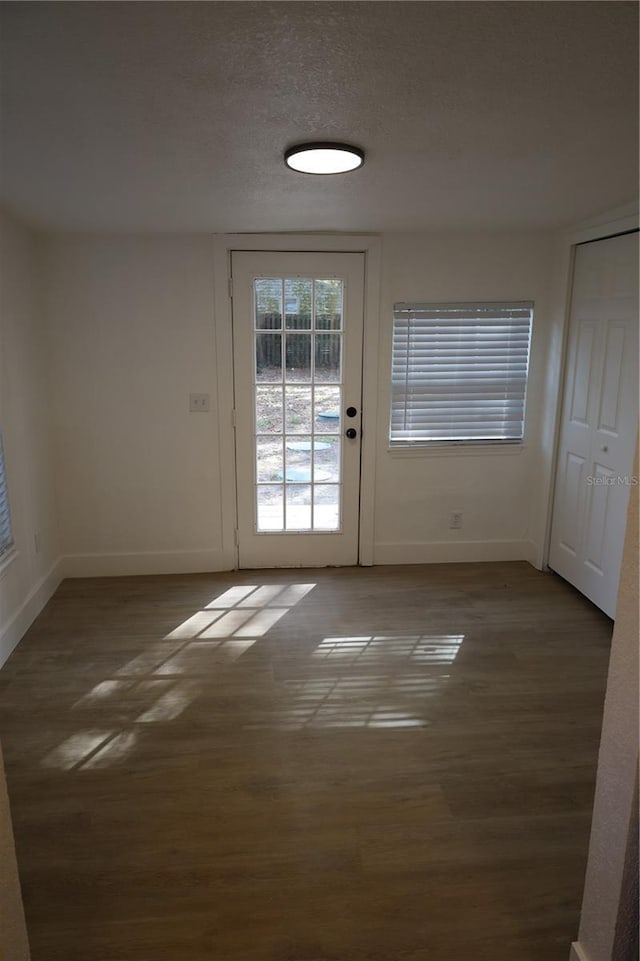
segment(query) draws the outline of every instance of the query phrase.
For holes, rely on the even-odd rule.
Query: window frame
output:
[[[484,453],[517,454],[523,450],[526,440],[526,425],[527,399],[530,371],[535,305],[534,300],[508,301],[476,301],[460,302],[396,302],[393,308],[389,410],[389,419],[387,437],[389,454],[417,456],[427,451],[445,453]],[[446,438],[393,438],[396,382],[393,369],[397,367],[396,349],[397,325],[401,314],[414,313],[441,313],[466,309],[476,314],[483,310],[498,312],[504,311],[506,320],[507,312],[528,311],[528,339],[526,347],[526,366],[523,379],[522,406],[522,434],[517,437],[493,437],[482,438],[468,437]],[[470,321],[466,317],[466,327]],[[408,362],[404,369],[408,372]]]

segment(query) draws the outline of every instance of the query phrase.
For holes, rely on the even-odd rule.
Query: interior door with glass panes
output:
[[[364,254],[353,253],[249,252],[232,252],[234,368],[239,565],[244,568],[255,567],[350,565],[358,561],[362,371]]]

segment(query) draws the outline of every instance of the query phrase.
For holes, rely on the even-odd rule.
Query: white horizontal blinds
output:
[[[524,412],[533,306],[531,302],[512,303],[396,304],[394,310],[391,425],[390,440],[392,445],[439,441],[505,441],[522,439],[524,430]]]
[[[8,494],[2,441],[2,437],[0,433],[0,558],[10,550],[13,545],[13,539],[9,509]]]

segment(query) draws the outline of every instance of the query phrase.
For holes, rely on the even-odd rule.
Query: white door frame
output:
[[[598,486],[589,491],[588,481],[593,474],[604,484],[632,471],[637,432],[637,380],[638,334],[637,267],[638,231],[633,231],[579,245],[575,251],[573,292],[556,483],[549,563],[552,569],[575,586],[607,614],[614,618],[629,495],[628,488],[615,491]],[[621,337],[624,348],[619,354]]]
[[[238,568],[238,549],[236,541],[237,518],[235,444],[232,416],[234,401],[232,317],[230,287],[232,251],[305,251],[358,252],[364,254],[365,264],[363,374],[361,472],[368,482],[360,487],[359,550],[360,565],[373,565],[375,480],[377,420],[381,239],[375,235],[279,234],[220,234],[213,238],[214,319],[216,351],[221,509],[222,551],[229,568]]]
[[[582,227],[578,226],[563,233],[560,238],[556,253],[558,268],[556,274],[555,295],[554,299],[556,311],[561,313],[560,339],[562,344],[557,360],[552,453],[549,463],[544,496],[546,505],[544,534],[539,555],[531,559],[536,567],[547,571],[551,545],[551,533],[557,474],[566,372],[575,256],[576,246],[586,242],[604,239],[626,232],[637,230],[640,225],[640,216],[636,210],[632,213],[614,211]]]

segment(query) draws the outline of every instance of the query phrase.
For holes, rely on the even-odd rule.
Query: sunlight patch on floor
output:
[[[116,732],[100,730],[86,730],[76,732],[47,754],[42,762],[43,766],[49,768],[57,768],[61,770],[71,770],[85,760],[110,738]]]
[[[326,637],[313,653],[313,657],[319,659],[339,659],[343,661],[386,659],[390,657],[402,658],[414,663],[427,664],[448,664],[453,663],[464,640],[464,635],[427,635],[417,636],[379,635],[372,636]]]
[[[99,682],[71,705],[70,711],[89,712],[111,702],[119,725],[124,711],[134,710],[136,715],[125,728],[113,730],[88,729],[77,731],[48,753],[41,761],[43,767],[67,771],[106,768],[127,758],[138,744],[139,736],[134,725],[169,723],[179,717],[201,694],[205,680],[215,671],[238,660],[285,615],[314,589],[315,583],[283,585],[235,585],[214,598],[179,624],[161,640],[150,643],[143,651],[120,667],[113,677]],[[147,706],[140,713],[140,707],[146,698]]]

